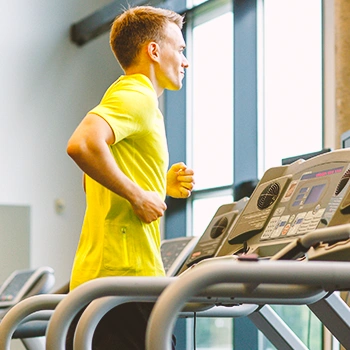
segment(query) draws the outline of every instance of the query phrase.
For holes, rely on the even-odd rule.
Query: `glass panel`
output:
[[[231,11],[220,16],[194,27],[192,40],[193,50],[193,62],[190,68],[193,75],[192,91],[193,97],[192,103],[193,113],[192,123],[193,137],[192,141],[193,159],[193,167],[196,172],[196,190],[233,184],[233,52],[233,15]]]
[[[262,139],[259,157],[259,169],[263,172],[272,167],[280,165],[283,158],[299,155],[320,150],[323,146],[323,140],[322,61],[322,0],[263,0],[263,33],[260,44],[263,68],[259,72],[259,77],[262,81],[259,98],[263,106],[258,116],[264,118],[259,120],[259,135]],[[322,349],[322,325],[306,306],[273,306],[279,315],[304,343],[310,349]],[[262,336],[263,344],[259,349],[276,349]]]
[[[233,326],[232,319],[218,318],[197,318],[196,337],[196,350],[218,349],[223,350],[227,349],[228,350],[232,349],[232,342]],[[197,236],[203,234],[217,210],[222,204],[232,203],[233,199],[233,196],[226,195],[228,196],[212,197],[194,200],[193,205],[193,234]]]
[[[322,324],[318,318],[305,306],[289,306],[273,305],[272,307],[279,315],[306,346],[308,349],[319,350],[323,349],[322,340],[321,333],[322,335]],[[260,348],[265,350],[276,349],[266,338],[264,338],[262,347]]]
[[[224,350],[231,350],[232,348],[233,338],[232,333],[233,335],[233,324],[231,319],[223,318],[197,318],[197,335],[196,340],[197,350],[207,350],[211,349]]]
[[[233,184],[233,25],[232,2],[221,1],[216,3],[225,5],[219,8],[215,5],[211,7],[209,12],[202,8],[200,15],[195,15],[194,20],[195,24],[192,32],[191,43],[191,64],[189,70],[192,74],[191,99],[191,110],[192,133],[191,144],[193,169],[195,169],[196,183],[196,190],[212,188]],[[232,349],[232,338],[233,328],[231,319],[217,318],[197,318],[196,337],[196,349],[200,350],[211,349]],[[232,203],[233,199],[231,191],[224,192],[206,194],[206,198],[200,197],[194,193],[192,197],[192,234],[196,236],[202,236],[217,210],[223,204]],[[197,5],[206,1],[194,0],[192,4]]]
[[[264,42],[263,46],[264,74],[263,78],[264,82],[264,153],[259,157],[265,159],[263,170],[280,165],[283,158],[316,151],[322,149],[322,9],[322,0],[264,0]]]

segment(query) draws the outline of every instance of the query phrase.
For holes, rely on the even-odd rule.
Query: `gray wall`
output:
[[[27,206],[0,205],[0,235],[1,255],[0,284],[15,270],[20,269],[27,269],[30,264],[29,248],[30,236],[30,208]]]
[[[55,271],[57,288],[68,281],[85,208],[84,194],[81,185],[81,172],[66,154],[65,150],[67,141],[73,131],[88,110],[99,102],[105,90],[122,72],[108,46],[108,33],[79,48],[69,40],[69,32],[71,24],[78,21],[108,3],[110,0],[64,0],[58,1],[36,0],[12,0],[2,7],[0,26],[0,80],[1,84],[0,103],[0,160],[1,164],[0,183],[0,205],[24,205],[30,207],[30,267],[46,265],[51,266]],[[58,213],[55,209],[55,202],[58,198],[64,202],[63,213]]]

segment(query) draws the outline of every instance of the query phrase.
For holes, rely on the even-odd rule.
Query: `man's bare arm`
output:
[[[129,201],[136,215],[144,222],[149,223],[164,215],[167,206],[157,193],[146,191],[128,178],[118,167],[110,151],[109,147],[114,141],[114,134],[108,123],[102,118],[94,114],[88,114],[76,129],[68,142],[67,149],[67,153],[86,174],[105,187]]]

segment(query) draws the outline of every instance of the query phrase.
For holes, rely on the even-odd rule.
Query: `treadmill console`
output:
[[[53,287],[54,279],[53,270],[48,267],[39,267],[41,268],[30,270],[16,270],[6,279],[0,287],[0,308],[9,308],[16,304],[23,299],[36,294],[46,293]]]
[[[248,198],[244,197],[239,201],[223,205],[219,207],[202,236],[200,238],[180,271],[180,274],[193,265],[204,259],[213,258],[225,240],[230,229],[237,219],[239,215],[248,202]]]
[[[179,270],[180,270],[188,256],[191,252],[195,245],[198,240],[198,237],[178,237],[180,238],[168,239],[162,241],[161,248],[161,255],[165,271],[167,276],[175,276]]]
[[[231,229],[224,244],[216,256],[246,253],[256,254],[260,257],[271,257],[286,245],[297,237],[322,227],[333,226],[350,222],[350,195],[349,191],[350,167],[350,151],[345,149],[335,151],[317,156],[306,161],[298,161],[288,165],[270,169],[265,173],[236,222]]]

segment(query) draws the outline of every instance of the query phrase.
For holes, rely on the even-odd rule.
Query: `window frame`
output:
[[[258,128],[257,107],[257,0],[232,0],[233,4],[234,26],[234,94],[233,98],[234,104],[234,142],[233,146],[234,150],[233,174],[234,178],[232,185],[221,188],[206,189],[205,194],[213,194],[217,191],[229,191],[236,188],[240,183],[257,178],[258,171],[257,152],[258,148],[257,132]],[[186,116],[188,111],[187,90],[189,83],[186,79],[181,90],[176,92],[165,91],[164,98],[164,112],[170,157],[170,164],[180,161],[184,161],[191,166],[191,159],[187,151],[189,146],[188,135],[184,130],[190,130],[190,124]],[[164,225],[165,238],[169,239],[184,236],[191,232],[192,201],[204,194],[204,192],[194,190],[192,196],[186,200],[179,200],[167,198],[167,210]],[[258,333],[256,328],[247,318],[239,318],[234,320],[234,333],[241,336],[234,336],[234,347],[241,348],[247,345],[245,340],[249,339],[253,347],[258,345]],[[189,48],[191,38],[186,34],[186,26],[185,24],[184,36]],[[184,345],[187,340],[179,339]],[[186,11],[189,16],[193,9]],[[197,7],[207,5],[203,3]],[[185,327],[182,323],[181,327]]]

